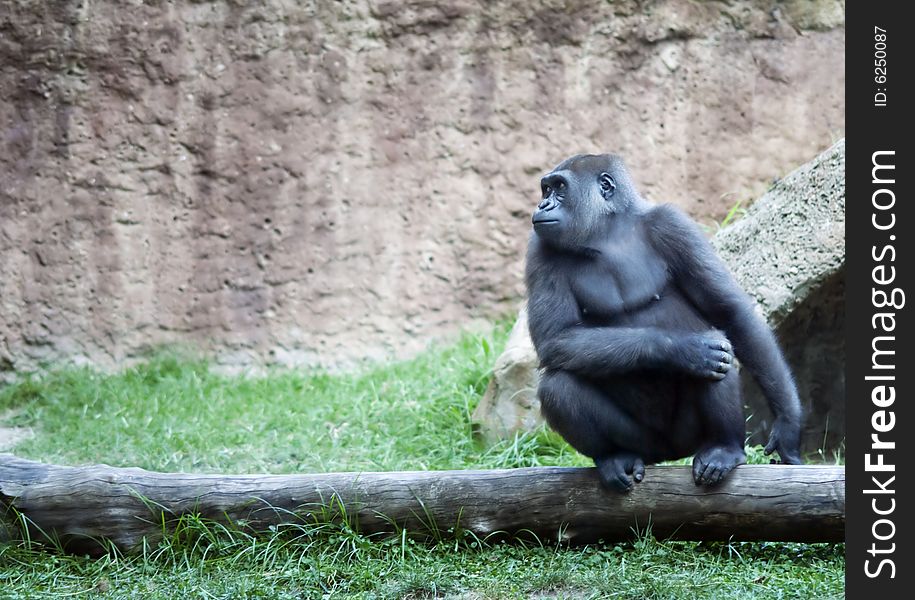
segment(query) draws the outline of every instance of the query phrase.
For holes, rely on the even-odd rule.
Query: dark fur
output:
[[[526,267],[530,332],[543,369],[539,393],[545,418],[575,449],[594,459],[604,485],[624,491],[643,478],[644,464],[694,455],[693,471],[696,484],[715,484],[744,459],[745,424],[737,372],[732,366],[733,354],[751,372],[767,397],[775,418],[766,452],[778,451],[782,462],[798,465],[801,411],[795,385],[773,335],[696,226],[675,207],[650,205],[638,195],[620,158],[612,155],[570,157],[542,179],[543,199],[535,214]]]

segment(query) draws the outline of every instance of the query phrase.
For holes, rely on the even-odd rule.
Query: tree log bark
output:
[[[721,484],[713,488],[696,487],[689,466],[648,466],[644,480],[626,495],[602,490],[593,468],[538,467],[501,470],[307,474],[303,475],[237,475],[158,473],[136,468],[117,468],[104,465],[77,467],[50,465],[0,454],[0,500],[9,532],[25,522],[32,525],[31,535],[55,536],[70,550],[85,552],[101,549],[97,540],[103,537],[125,551],[137,547],[145,537],[152,541],[162,534],[163,526],[188,513],[260,532],[281,523],[322,521],[333,515],[346,518],[363,534],[394,531],[394,525],[415,533],[459,527],[480,536],[534,534],[543,540],[585,543],[626,539],[648,527],[656,537],[700,540],[843,541],[845,520],[845,470],[843,466],[742,465]]]

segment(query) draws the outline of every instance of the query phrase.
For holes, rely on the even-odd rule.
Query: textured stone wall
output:
[[[623,152],[647,198],[676,202],[707,222],[721,217],[736,200],[756,197],[771,181],[844,135],[844,1],[772,1],[690,2],[518,1],[176,2],[9,0],[0,4],[0,371],[31,368],[43,361],[86,361],[110,367],[165,342],[211,351],[224,363],[344,364],[352,360],[406,355],[474,320],[513,311],[523,291],[521,270],[530,212],[538,196],[538,175],[573,152]]]

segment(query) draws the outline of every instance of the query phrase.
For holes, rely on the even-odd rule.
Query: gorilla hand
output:
[[[777,417],[772,428],[769,439],[764,451],[766,455],[770,455],[773,451],[777,451],[779,455],[781,463],[786,464],[797,465],[802,464],[799,451],[800,433],[799,420],[782,417]]]
[[[723,379],[733,366],[733,350],[731,344],[724,335],[716,331],[706,333],[688,334],[674,340],[671,350],[671,358],[675,367],[689,374],[703,379],[718,380]]]

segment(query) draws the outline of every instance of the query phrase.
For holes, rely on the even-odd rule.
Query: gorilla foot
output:
[[[694,480],[697,485],[714,485],[723,480],[725,476],[737,466],[745,463],[746,457],[744,449],[735,447],[716,446],[701,450],[693,459],[693,472]]]
[[[598,470],[599,479],[604,487],[621,493],[629,491],[633,485],[633,480],[640,483],[644,476],[645,466],[643,460],[635,454],[627,453],[620,453],[599,459],[595,459],[595,464]]]

